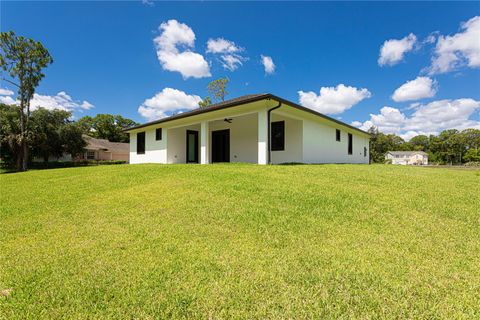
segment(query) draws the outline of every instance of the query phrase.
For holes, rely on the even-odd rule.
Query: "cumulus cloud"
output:
[[[476,16],[461,24],[461,31],[451,36],[445,36],[439,35],[438,37],[434,55],[432,59],[432,63],[428,70],[430,74],[445,73],[466,65],[471,68],[480,68],[480,16]]]
[[[30,102],[31,109],[34,110],[40,107],[50,110],[57,109],[69,111],[76,111],[89,110],[95,106],[87,101],[76,101],[72,99],[70,95],[63,91],[62,91],[53,96],[45,95],[35,94]]]
[[[138,109],[139,114],[150,121],[163,118],[173,113],[177,113],[198,108],[198,104],[202,99],[196,95],[189,95],[182,91],[171,88],[165,88],[150,99],[146,99]]]
[[[386,106],[381,109],[379,114],[370,114],[370,119],[364,122],[355,121],[351,124],[366,131],[372,126],[377,127],[381,132],[398,134],[407,140],[415,135],[422,134],[438,134],[440,131],[453,128],[461,130],[468,128],[476,128],[480,129],[480,121],[470,119],[472,115],[480,109],[480,102],[472,99],[464,98],[453,100],[440,100],[431,102],[427,104],[415,104],[411,115],[407,116],[398,109]]]
[[[0,103],[6,104],[8,105],[15,104],[16,102],[12,97],[12,96],[14,93],[14,92],[8,89],[4,88],[0,88]]]
[[[433,97],[437,91],[437,85],[436,81],[430,78],[426,77],[417,77],[415,80],[408,81],[395,90],[392,96],[392,99],[397,102],[407,101]]]
[[[73,100],[72,97],[65,92],[61,91],[55,95],[43,95],[35,93],[33,97],[30,101],[30,109],[33,110],[40,108],[44,108],[50,110],[58,109],[72,112],[77,111],[89,110],[94,107],[90,102],[86,101],[81,101]],[[6,89],[0,89],[0,102],[9,105],[18,103],[13,97],[14,92],[10,90]]]
[[[385,41],[380,50],[380,56],[379,54],[378,64],[381,66],[389,65],[390,66],[394,65],[402,61],[406,53],[414,49],[414,46],[417,42],[417,38],[412,32],[409,35],[399,40],[397,39],[392,39]]]
[[[207,53],[217,54],[220,55],[220,59],[223,67],[228,70],[233,71],[243,64],[246,58],[241,55],[240,52],[244,51],[244,48],[237,46],[233,41],[227,40],[223,38],[219,38],[215,39],[209,39],[207,43]]]
[[[4,88],[0,88],[0,95],[5,96],[10,96],[14,94],[14,92],[8,89]]]
[[[215,39],[209,39],[207,43],[207,52],[212,53],[233,53],[243,51],[243,48],[239,47],[232,41],[227,40],[223,38],[219,38]]]
[[[261,60],[265,70],[266,75],[267,74],[273,74],[275,71],[276,66],[275,65],[271,57],[269,56],[267,56],[261,55]]]
[[[366,88],[358,89],[356,87],[346,86],[344,84],[340,84],[335,87],[321,87],[319,96],[313,91],[306,92],[302,91],[298,91],[300,104],[308,108],[327,114],[339,114],[349,109],[354,105],[367,98],[371,97],[371,93]]]
[[[202,55],[189,50],[194,47],[195,35],[192,29],[187,25],[174,20],[170,20],[161,24],[159,28],[161,34],[154,39],[157,55],[163,69],[174,72],[179,72],[185,80],[190,77],[197,78],[207,77],[211,76],[210,69],[208,64]],[[178,49],[183,46],[184,52]]]

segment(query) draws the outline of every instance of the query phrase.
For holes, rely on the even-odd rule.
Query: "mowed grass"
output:
[[[226,164],[222,165],[126,165],[89,167],[36,171],[1,175],[0,248],[0,290],[12,289],[0,295],[0,319],[83,318],[142,319],[165,318],[209,318],[216,319],[247,318],[416,318],[480,318],[480,171],[470,171],[377,165],[328,165],[268,166]]]

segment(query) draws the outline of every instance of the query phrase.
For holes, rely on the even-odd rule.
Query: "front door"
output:
[[[198,156],[199,152],[198,143],[199,143],[198,138],[198,131],[188,130],[186,132],[186,162],[189,163],[198,163]]]
[[[224,130],[212,131],[212,162],[230,162],[230,138],[229,129]]]

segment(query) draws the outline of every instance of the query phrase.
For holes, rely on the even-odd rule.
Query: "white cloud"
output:
[[[377,63],[381,66],[390,65],[394,65],[402,61],[406,52],[413,50],[415,43],[416,45],[417,40],[416,36],[411,32],[409,35],[399,40],[395,39],[392,39],[385,41],[380,50],[380,55]]]
[[[6,104],[9,105],[14,104],[17,102],[11,97],[14,93],[14,92],[8,89],[4,88],[0,88],[0,103]]]
[[[464,98],[465,99],[447,100],[440,100],[431,102],[427,104],[422,104],[417,107],[412,115],[404,126],[404,130],[412,130],[435,131],[453,128],[460,129],[464,129],[470,127],[476,127],[480,125],[480,121],[469,120],[470,116],[474,114],[475,111],[480,109],[480,101]]]
[[[152,0],[141,0],[142,4],[149,6],[154,6],[154,1]]]
[[[362,123],[358,121],[352,122],[353,125],[367,131],[372,126],[376,126],[382,133],[393,133],[398,134],[407,140],[413,136],[419,134],[438,134],[440,131],[448,129],[457,129],[462,130],[468,128],[476,128],[480,129],[480,121],[469,119],[473,114],[480,109],[480,101],[465,98],[453,100],[440,100],[431,102],[427,104],[416,104],[413,113],[408,117],[398,109],[386,106],[381,109],[379,114],[370,114],[370,119]]]
[[[50,110],[58,109],[72,112],[77,111],[89,110],[95,106],[87,101],[76,101],[71,98],[66,92],[62,91],[53,96],[47,95],[34,94],[33,98],[30,101],[30,109],[34,110],[40,107]],[[6,89],[0,89],[0,102],[9,105],[18,103],[13,97],[12,99],[13,91]]]
[[[198,104],[202,99],[196,95],[189,95],[182,91],[171,88],[165,88],[150,99],[146,99],[138,109],[139,114],[149,120],[154,120],[166,117],[170,114],[175,112],[177,113],[198,108]]]
[[[184,79],[191,77],[196,78],[208,77],[211,76],[209,66],[203,56],[188,49],[194,47],[195,35],[192,29],[188,26],[175,20],[170,20],[161,24],[159,29],[162,33],[153,40],[157,51],[157,56],[164,70],[181,73]],[[186,47],[184,51],[180,52],[179,49],[180,46]]]
[[[207,53],[233,53],[240,52],[244,50],[243,48],[239,47],[232,41],[227,40],[222,38],[219,38],[215,39],[209,39],[207,43]]]
[[[31,109],[34,110],[40,107],[50,110],[57,109],[69,111],[73,112],[79,110],[88,110],[94,107],[92,104],[87,101],[82,102],[73,100],[66,92],[62,91],[53,96],[45,95],[35,94],[30,102]]]
[[[415,80],[408,81],[394,91],[392,99],[397,102],[405,101],[416,100],[424,98],[431,98],[436,94],[437,90],[437,82],[427,77],[417,77]]]
[[[438,37],[434,55],[432,59],[432,63],[428,71],[430,74],[443,73],[451,71],[465,65],[471,68],[480,68],[480,16],[475,16],[466,22],[461,24],[461,32],[457,33],[452,36],[445,36],[439,35]]]
[[[10,96],[14,94],[14,92],[8,89],[4,88],[0,88],[0,95],[5,96]]]
[[[371,93],[366,88],[358,89],[356,87],[346,86],[344,84],[340,84],[336,87],[321,87],[319,95],[311,91],[310,92],[298,91],[300,104],[308,108],[313,109],[319,112],[327,114],[339,114],[349,109],[354,105],[367,98],[371,97]]]
[[[236,70],[239,66],[243,65],[243,61],[247,59],[238,53],[244,51],[244,48],[238,46],[232,41],[221,38],[215,39],[209,39],[207,43],[207,53],[219,54],[222,65],[225,69],[232,71]]]
[[[266,74],[273,74],[275,70],[276,67],[271,57],[269,56],[267,56],[261,55],[262,64],[263,64],[265,71]]]
[[[221,57],[222,61],[222,65],[224,68],[229,70],[232,71],[236,70],[239,66],[243,65],[242,59],[243,58],[237,55],[222,55]]]
[[[0,96],[0,103],[6,104],[7,105],[11,105],[16,103],[16,101],[10,96]]]

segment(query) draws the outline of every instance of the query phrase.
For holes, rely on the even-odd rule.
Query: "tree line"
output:
[[[98,114],[94,117],[84,116],[77,121],[73,121],[71,112],[57,109],[49,110],[41,108],[30,111],[28,141],[28,162],[35,158],[42,159],[46,162],[50,158],[58,158],[65,154],[70,154],[74,157],[83,153],[86,145],[83,135],[88,135],[95,138],[108,140],[112,142],[129,142],[129,136],[124,131],[125,129],[138,124],[134,121],[118,115],[104,114]],[[21,121],[18,106],[12,105],[0,104],[0,155],[3,167],[14,168],[21,170],[23,158],[21,151],[22,146],[19,140],[21,133],[20,125]]]
[[[456,129],[450,129],[442,131],[439,135],[418,135],[413,137],[407,142],[396,134],[385,134],[380,132],[377,128],[373,127],[368,130],[371,136],[370,145],[370,156],[371,162],[378,163],[385,163],[385,153],[388,151],[423,151],[429,154],[429,163],[448,164],[462,164],[470,162],[480,162],[480,130],[471,128],[460,131]]]

